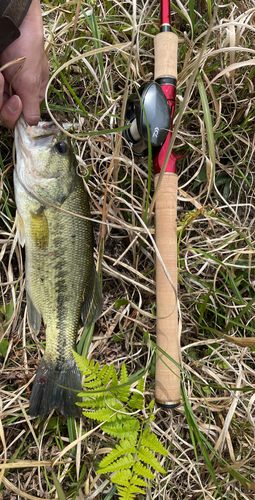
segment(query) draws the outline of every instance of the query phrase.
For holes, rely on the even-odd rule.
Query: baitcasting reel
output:
[[[143,84],[138,90],[139,94],[133,94],[128,98],[125,117],[125,124],[131,124],[130,128],[123,132],[123,136],[130,144],[135,154],[139,156],[146,155],[148,148],[148,126],[150,134],[151,145],[156,148],[160,146],[165,140],[169,132],[171,124],[171,110],[166,97],[160,85],[154,81]]]

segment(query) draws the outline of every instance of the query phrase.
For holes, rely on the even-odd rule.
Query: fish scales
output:
[[[83,291],[86,297],[89,291],[89,274],[80,270],[92,269],[93,263],[92,253],[84,251],[86,247],[92,247],[93,241],[91,224],[86,221],[82,222],[79,218],[69,214],[57,208],[47,208],[44,213],[48,225],[49,239],[46,249],[39,247],[34,240],[30,213],[27,209],[27,218],[24,223],[27,227],[26,252],[27,263],[26,270],[27,290],[34,305],[42,313],[44,321],[47,326],[47,334],[50,339],[50,348],[47,344],[45,356],[53,361],[67,359],[75,345],[75,341],[80,315]],[[66,201],[62,204],[61,209],[73,212],[80,215],[89,215],[88,208],[84,202],[84,191],[77,181],[77,185]],[[38,218],[43,216],[37,214]]]
[[[35,127],[28,127],[22,119],[18,124],[15,133],[17,156],[17,164],[14,176],[15,195],[18,214],[18,231],[21,244],[25,243],[26,257],[26,287],[29,323],[33,330],[38,333],[42,316],[46,329],[46,348],[34,382],[30,402],[30,415],[43,415],[54,407],[67,416],[79,416],[80,408],[74,404],[79,400],[77,393],[81,391],[80,374],[74,361],[72,351],[76,345],[76,336],[81,314],[86,322],[93,322],[100,312],[101,304],[100,288],[93,260],[93,234],[88,199],[82,180],[76,173],[75,162],[68,140],[51,124],[42,123]]]

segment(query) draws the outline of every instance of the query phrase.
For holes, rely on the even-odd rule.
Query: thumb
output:
[[[32,83],[31,81],[26,85],[24,81],[22,87],[18,90],[20,90],[19,95],[21,99],[23,107],[23,113],[25,120],[30,126],[37,125],[40,119],[40,102],[39,100],[40,84],[37,80]]]
[[[24,96],[22,100],[23,108],[23,113],[25,120],[30,126],[37,125],[37,124],[40,120],[40,112],[39,97],[34,96],[30,96],[30,98],[24,98]]]
[[[15,124],[19,117],[22,111],[22,104],[21,100],[18,95],[14,95],[8,99],[2,107],[0,111],[0,118],[4,126],[10,129],[14,128]]]

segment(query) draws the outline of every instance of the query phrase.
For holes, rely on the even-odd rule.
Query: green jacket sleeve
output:
[[[15,40],[20,36],[19,27],[23,20],[31,4],[32,0],[0,0],[0,52],[2,51]]]

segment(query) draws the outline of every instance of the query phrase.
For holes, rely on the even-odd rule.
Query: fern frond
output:
[[[121,421],[117,421],[113,422],[109,421],[102,426],[102,430],[113,437],[120,439],[130,439],[132,433],[133,437],[136,441],[140,426],[138,421],[135,419],[128,419],[130,420],[119,422]]]
[[[83,394],[83,398],[84,406],[87,408],[105,407],[107,406],[106,402],[105,393],[99,392],[89,396],[85,390],[82,394]]]
[[[148,485],[144,480],[140,478],[136,475],[133,475],[131,479],[130,480],[130,484],[135,486],[139,486],[148,487]]]
[[[130,468],[134,466],[135,460],[132,454],[131,455],[130,453],[125,456],[108,465],[107,467],[100,469],[100,473],[105,473],[119,471],[125,469],[132,469]]]
[[[153,480],[154,479],[154,475],[152,471],[150,470],[144,465],[140,462],[136,462],[134,465],[133,470],[134,472],[143,477],[145,477],[151,480]]]
[[[108,408],[114,411],[119,411],[123,409],[123,407],[121,403],[110,393],[100,393],[100,400],[99,402],[97,398],[98,406],[99,407],[110,407]],[[94,401],[96,401],[95,398]]]
[[[128,414],[125,410],[125,408],[123,408],[123,411],[117,414],[117,419],[120,421],[127,421],[132,420],[132,415],[131,417],[129,412]]]
[[[127,402],[130,395],[130,384],[128,385],[123,386],[125,387],[119,387],[119,390],[118,397],[121,401],[126,402]],[[120,385],[128,384],[128,376],[126,366],[124,362],[121,369]]]
[[[97,420],[99,423],[105,421],[105,420],[111,422],[115,416],[113,410],[111,410],[107,407],[96,411],[84,411],[83,414],[84,415],[89,418]]]
[[[111,481],[121,486],[125,486],[129,487],[131,486],[136,487],[140,486],[144,487],[148,487],[148,484],[142,479],[137,476],[136,475],[132,476],[132,472],[128,469],[129,470],[124,470],[117,473],[111,478]]]
[[[99,375],[100,379],[103,380],[104,385],[106,386],[108,382],[107,381],[107,377],[109,382],[112,377],[112,373],[114,369],[114,366],[112,365],[105,364],[101,369]]]
[[[112,382],[111,380],[110,387],[112,388],[116,388],[114,389],[118,390],[118,380],[116,372],[116,371],[114,368],[112,375]]]
[[[95,364],[95,363],[93,360],[89,361],[89,359],[81,356],[76,352],[73,350],[72,349],[73,356],[78,367],[81,372],[86,372],[87,370],[91,373],[93,372],[93,368]]]
[[[118,374],[113,365],[104,365],[101,369],[98,362],[89,361],[74,353],[74,357],[79,369],[83,372],[85,379],[83,385],[85,389],[81,394],[83,401],[78,405],[84,408],[83,414],[89,418],[101,423],[101,430],[116,439],[120,440],[112,451],[101,460],[97,473],[113,473],[112,480],[117,486],[120,500],[133,500],[140,494],[145,494],[144,488],[148,487],[146,480],[153,481],[154,475],[150,468],[163,473],[165,472],[156,458],[155,453],[167,456],[167,452],[149,427],[149,423],[154,419],[154,402],[150,403],[146,410],[147,415],[146,419],[142,413],[138,416],[133,414],[143,410],[145,404],[144,395],[144,378],[139,379],[135,389],[131,389],[125,362]]]
[[[141,445],[142,445],[149,448],[155,452],[159,453],[162,455],[167,456],[168,454],[167,450],[164,447],[159,441],[156,435],[148,429],[146,429],[143,433],[141,440]]]
[[[98,374],[98,379],[100,382],[104,387],[106,389],[112,378],[116,376],[116,370],[115,370],[113,365],[110,365],[106,364],[101,369]]]
[[[103,458],[99,465],[100,468],[106,467],[119,457],[125,454],[131,453],[135,453],[136,449],[133,443],[132,443],[128,440],[122,440],[119,445],[116,445],[116,449],[115,447],[107,456]]]
[[[93,380],[97,380],[98,378],[98,373],[100,369],[100,366],[98,362],[91,364],[87,367],[87,370],[82,372],[85,377],[86,377],[84,382],[85,384],[90,381]]]
[[[145,463],[151,466],[156,470],[160,472],[165,473],[165,470],[162,468],[157,459],[151,450],[150,451],[147,447],[141,446],[138,451],[138,458],[144,462]]]
[[[116,484],[122,486],[127,486],[129,485],[129,481],[132,476],[132,473],[130,469],[125,469],[123,470],[118,472],[113,476],[111,477],[111,481]]]
[[[128,378],[127,369],[125,363],[123,363],[121,369],[120,383],[123,384],[127,383],[128,382]]]
[[[128,405],[131,409],[136,410],[145,408],[144,407],[144,381],[142,377],[138,382],[137,386],[132,395],[128,403]]]
[[[79,403],[76,404],[85,408],[91,408],[106,407],[107,405],[105,395],[104,393],[96,393],[95,396],[97,397],[94,397],[94,395],[88,396],[84,390],[84,392],[79,394],[79,396],[83,398],[83,402]]]
[[[145,492],[141,489],[140,488],[133,485],[129,485],[129,486],[122,487],[118,487],[118,491],[120,500],[134,500],[138,493],[145,495]]]
[[[93,389],[104,389],[104,385],[102,384],[101,380],[96,379],[98,378],[94,378],[91,376],[84,380],[83,387],[84,387],[90,390]],[[95,394],[96,396],[96,393]]]

